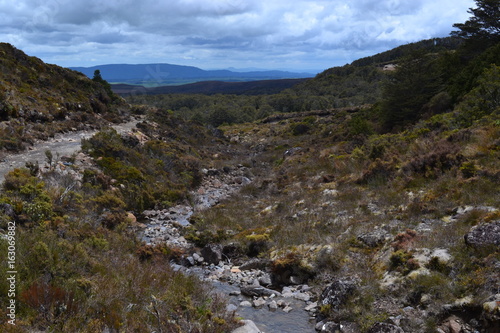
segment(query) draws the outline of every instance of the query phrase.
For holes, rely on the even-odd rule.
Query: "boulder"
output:
[[[342,279],[333,282],[325,288],[321,294],[319,302],[320,305],[331,305],[332,309],[338,311],[340,307],[349,297],[356,289],[356,283],[351,280],[342,280]]]
[[[490,222],[482,223],[471,228],[471,230],[464,236],[466,244],[475,248],[481,248],[485,247],[492,246],[500,247],[500,220]]]
[[[222,246],[219,244],[208,244],[201,250],[201,254],[206,262],[209,264],[212,264],[217,265],[222,259]]]
[[[232,333],[262,333],[253,321],[249,320],[242,320],[242,322],[244,325],[232,331]]]
[[[367,233],[362,234],[357,237],[357,239],[369,247],[373,247],[373,248],[381,245],[385,242],[388,236],[387,232],[381,229],[375,231]]]
[[[248,286],[244,287],[241,288],[241,293],[246,296],[253,297],[270,296],[274,294],[274,295],[278,296],[281,294],[278,292],[261,286],[257,286],[253,285],[252,286]]]

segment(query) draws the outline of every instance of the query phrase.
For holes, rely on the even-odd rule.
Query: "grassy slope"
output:
[[[87,78],[83,74],[56,66],[43,63],[40,59],[28,56],[21,51],[6,43],[0,43],[0,119],[3,123],[0,129],[0,149],[15,151],[20,150],[37,139],[46,139],[58,132],[66,131],[72,128],[84,129],[90,126],[99,127],[103,118],[110,121],[118,120],[128,112],[128,106],[120,99],[108,95],[102,86]]]

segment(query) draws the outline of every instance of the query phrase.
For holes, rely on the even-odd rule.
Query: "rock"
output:
[[[263,298],[259,298],[253,301],[253,307],[258,308],[259,308],[263,307],[266,303],[266,302]]]
[[[270,261],[265,259],[261,259],[255,258],[257,259],[252,259],[246,262],[239,266],[239,269],[243,271],[255,269],[264,270],[267,268],[270,263]]]
[[[129,212],[127,213],[127,217],[130,222],[130,223],[134,224],[137,223],[137,219],[135,215],[133,213]]]
[[[310,300],[311,296],[309,294],[305,293],[304,293],[296,292],[298,293],[294,293],[293,297],[296,299],[301,300],[305,302],[308,302]]]
[[[259,284],[263,286],[269,286],[273,283],[272,282],[270,274],[264,272],[262,276],[258,278]]]
[[[494,322],[500,323],[500,294],[496,294],[488,299],[489,301],[483,303],[483,317],[488,321],[493,323]]]
[[[231,313],[236,311],[237,310],[237,306],[233,304],[228,304],[226,308],[226,312]]]
[[[243,320],[241,321],[245,324],[243,326],[239,327],[231,332],[232,333],[262,333],[253,321],[249,320]]]
[[[318,306],[317,302],[314,302],[310,304],[305,307],[304,310],[310,312],[315,312],[317,309],[317,304]]]
[[[276,291],[260,286],[247,286],[241,288],[241,293],[244,295],[252,297],[270,296],[274,294],[277,296],[280,296],[280,293]]]
[[[235,291],[230,291],[229,294],[231,296],[237,296],[241,295],[241,291],[237,290],[233,290]]]
[[[193,257],[192,256],[188,256],[186,259],[186,262],[187,266],[194,266],[196,262],[195,261]]]
[[[274,311],[277,310],[278,306],[276,301],[272,300],[274,301],[271,301],[268,305],[270,311]]]
[[[316,330],[320,332],[331,333],[335,333],[340,331],[340,325],[334,322],[330,321],[328,322],[322,322],[318,323],[321,325],[316,325]]]
[[[194,260],[198,263],[202,263],[204,260],[205,259],[196,253],[192,253],[194,254],[192,256]]]
[[[340,332],[343,333],[360,333],[361,331],[360,327],[355,323],[351,322],[341,322],[339,326],[340,326]]]
[[[252,307],[252,304],[248,301],[242,301],[240,304],[241,307]]]
[[[476,226],[472,227],[468,234],[464,238],[467,245],[477,248],[492,246],[500,247],[500,220],[490,222],[486,223],[482,223]]]
[[[284,312],[288,313],[292,311],[294,309],[288,305],[284,307],[283,310]]]
[[[334,311],[339,309],[339,308],[348,298],[354,291],[356,288],[356,283],[351,280],[337,280],[332,283],[324,289],[320,297],[320,301],[319,301],[321,305],[330,305]]]
[[[289,279],[291,284],[298,285],[304,282],[301,277],[295,276],[290,276],[290,278]]]
[[[357,237],[357,239],[369,247],[373,248],[382,245],[386,240],[388,236],[387,232],[381,229],[368,233],[362,234]]]
[[[452,315],[443,321],[443,323],[437,328],[440,330],[447,333],[456,333],[475,332],[475,331],[470,325],[466,324],[463,320],[458,317],[454,315]]]
[[[209,264],[212,264],[217,265],[222,259],[222,246],[219,244],[208,244],[201,250],[201,254],[206,262]]]
[[[376,323],[375,325],[371,327],[368,331],[368,333],[405,333],[403,329],[398,326],[392,324],[386,323]]]

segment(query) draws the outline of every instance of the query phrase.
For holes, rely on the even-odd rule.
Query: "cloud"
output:
[[[446,36],[452,29],[452,24],[465,21],[469,16],[467,9],[474,6],[474,0],[414,0],[360,0],[347,2],[338,0],[297,0],[292,3],[288,0],[173,0],[160,2],[151,0],[134,1],[130,0],[32,0],[0,1],[0,34],[9,42],[31,54],[53,63],[59,61],[61,65],[90,65],[106,63],[133,63],[166,62],[208,67],[288,67],[294,66],[326,68],[352,61],[358,57],[373,54],[401,44],[428,38]]]

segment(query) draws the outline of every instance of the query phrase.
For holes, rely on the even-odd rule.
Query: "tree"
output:
[[[104,80],[101,75],[100,70],[96,69],[94,72],[94,75],[92,80],[96,82],[102,83]]]
[[[397,69],[383,87],[382,100],[380,104],[381,119],[383,123],[385,130],[399,130],[421,118],[425,110],[424,106],[428,103],[430,99],[442,90],[442,81],[436,56],[424,54],[420,52],[406,58],[399,64]]]
[[[92,79],[93,81],[98,83],[102,85],[106,92],[109,98],[113,99],[111,100],[115,100],[118,98],[117,97],[112,90],[111,85],[105,80],[102,77],[100,70],[96,69],[94,72],[94,75]]]
[[[500,41],[500,0],[476,0],[477,8],[470,8],[468,12],[474,16],[464,23],[457,23],[452,25],[460,30],[451,32],[450,35],[479,41],[495,43]]]

